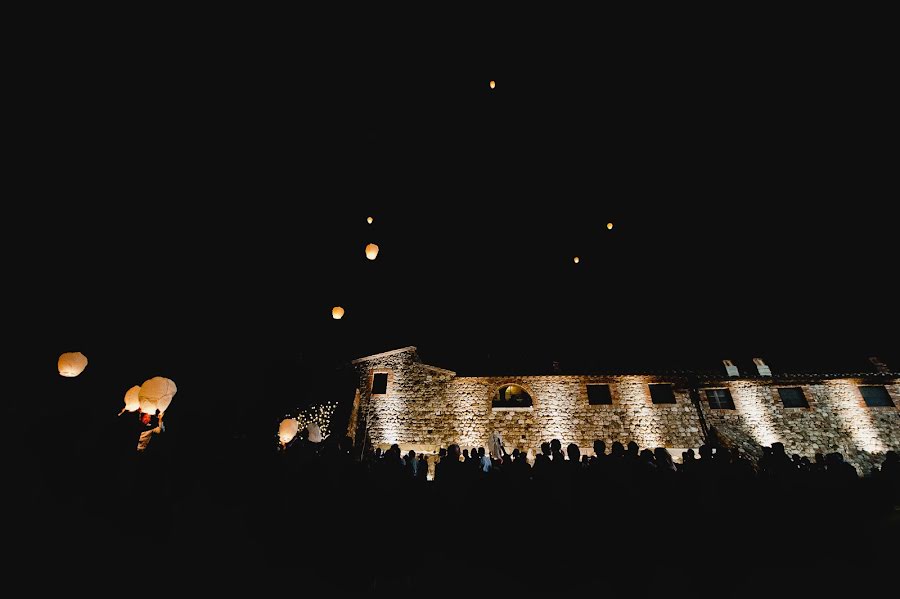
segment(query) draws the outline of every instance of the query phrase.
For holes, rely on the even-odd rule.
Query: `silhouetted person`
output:
[[[593,443],[594,454],[591,458],[590,462],[592,467],[600,467],[603,460],[607,458],[605,451],[606,449],[605,442],[601,440],[595,440]]]
[[[657,447],[654,451],[654,458],[656,466],[662,471],[669,472],[675,472],[676,469],[671,456],[665,448],[661,447]]]
[[[427,480],[428,464],[426,455],[423,453],[418,455],[418,463],[417,467],[416,476],[418,481],[423,482]]]
[[[409,478],[414,480],[417,476],[418,461],[417,461],[415,452],[412,450],[410,450],[407,455],[405,464],[408,475]]]

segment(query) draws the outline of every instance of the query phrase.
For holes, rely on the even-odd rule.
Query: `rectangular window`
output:
[[[648,384],[651,395],[652,404],[672,404],[676,403],[672,385],[670,384]]]
[[[589,405],[612,405],[610,388],[609,385],[603,384],[589,384],[587,386]]]
[[[711,409],[735,409],[735,408],[729,389],[707,389],[705,392]]]
[[[793,387],[791,388],[778,388],[779,395],[785,408],[807,408],[809,405],[800,387]]]
[[[372,393],[374,395],[382,394],[386,394],[388,375],[387,373],[376,373],[373,378]]]
[[[893,407],[894,404],[887,390],[884,386],[859,386],[860,392],[867,406],[872,407]]]

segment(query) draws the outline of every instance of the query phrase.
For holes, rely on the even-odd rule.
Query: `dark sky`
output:
[[[135,36],[131,30],[57,38],[49,33],[21,49],[18,123],[25,129],[13,166],[23,181],[10,208],[8,250],[17,314],[14,324],[35,360],[78,348],[131,377],[177,371],[183,377],[240,376],[272,361],[330,362],[415,344],[428,362],[469,373],[560,361],[568,369],[711,367],[721,358],[767,357],[774,368],[862,366],[867,355],[879,354],[899,368],[896,315],[896,177],[897,101],[883,37],[857,30],[852,37],[780,31],[730,42],[727,30],[712,38],[640,35],[605,38],[592,51],[531,45],[520,54],[498,43],[425,57],[419,47],[387,43],[352,52],[339,45],[308,47],[276,39]],[[382,247],[375,263],[363,257],[368,241]],[[347,309],[342,322],[329,317],[334,304]]]

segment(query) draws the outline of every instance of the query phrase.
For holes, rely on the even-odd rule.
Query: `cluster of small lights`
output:
[[[298,415],[294,416],[286,415],[285,418],[294,418],[298,423],[298,431],[304,430],[310,423],[315,422],[319,427],[321,431],[323,440],[331,434],[330,426],[334,411],[337,406],[337,402],[327,402],[325,403],[312,406],[301,411]]]
[[[330,425],[337,403],[335,402],[328,402],[326,403],[310,407],[300,413],[296,418],[298,421],[300,430],[306,428],[309,423],[314,422],[319,426],[322,432],[323,439],[331,435]]]

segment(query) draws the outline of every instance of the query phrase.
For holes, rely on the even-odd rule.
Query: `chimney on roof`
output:
[[[760,376],[773,376],[769,366],[760,358],[754,358],[753,361],[757,369]]]
[[[731,377],[736,377],[740,376],[738,369],[731,361],[726,359],[722,361],[724,365],[728,376]]]
[[[881,359],[876,356],[872,356],[867,359],[874,365],[876,372],[881,373],[889,373],[891,372],[888,366]]]

